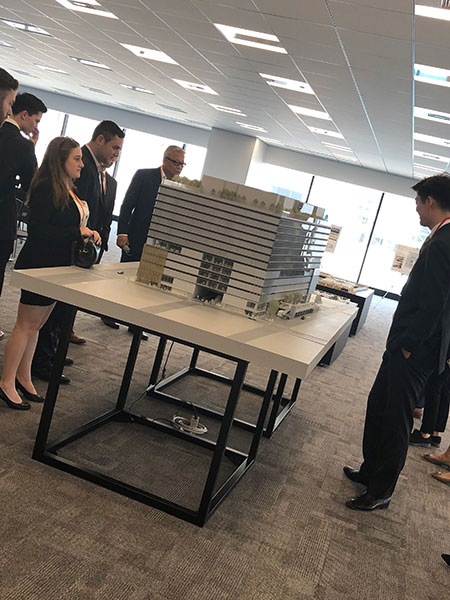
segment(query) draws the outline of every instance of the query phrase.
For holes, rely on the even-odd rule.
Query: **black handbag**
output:
[[[75,241],[72,246],[72,265],[87,269],[92,267],[96,263],[97,259],[97,248],[94,243],[92,237],[84,238],[80,241]]]

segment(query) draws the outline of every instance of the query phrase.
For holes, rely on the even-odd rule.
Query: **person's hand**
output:
[[[92,237],[95,245],[100,245],[101,243],[101,237],[98,232],[87,227],[80,227],[80,232],[83,238],[84,237],[88,237],[88,238]]]
[[[93,230],[92,233],[94,243],[96,246],[100,246],[101,244],[101,237],[99,233],[97,231]]]
[[[402,347],[401,346],[401,350],[403,355],[405,359],[409,359],[411,355],[411,352],[408,351]]]
[[[128,242],[128,235],[126,234],[119,234],[117,237],[116,244],[118,247],[122,249],[124,246],[129,245]]]
[[[39,131],[38,127],[35,127],[29,136],[29,139],[36,145],[39,138]]]

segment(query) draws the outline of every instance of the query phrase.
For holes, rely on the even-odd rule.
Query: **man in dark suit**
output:
[[[100,258],[108,248],[108,241],[112,217],[112,207],[106,196],[106,183],[101,170],[103,165],[111,166],[118,158],[122,148],[125,132],[114,122],[105,120],[99,123],[94,130],[91,141],[82,147],[82,158],[84,166],[76,186],[77,195],[88,204],[90,213],[88,227],[99,232],[102,239],[100,253]],[[72,332],[71,342],[77,344],[85,343],[85,339]]]
[[[111,166],[118,158],[121,151],[125,134],[123,130],[112,121],[103,121],[95,127],[91,141],[82,148],[82,158],[84,166],[76,186],[77,195],[88,204],[90,213],[88,227],[99,232],[102,238],[102,249],[107,252],[107,247],[112,215],[106,196],[101,172],[102,165]]]
[[[119,217],[118,228],[117,245],[122,249],[121,262],[132,262],[140,260],[143,248],[146,241],[155,202],[159,187],[164,178],[172,180],[175,175],[179,175],[185,165],[184,161],[185,155],[184,150],[177,146],[169,146],[164,153],[162,167],[138,170],[133,177],[122,204]],[[108,326],[116,329],[120,326],[110,318],[104,318],[103,322]],[[147,339],[147,334],[143,333],[141,339]],[[130,327],[129,331],[133,333],[135,328]]]
[[[135,174],[126,193],[120,212],[118,226],[117,244],[122,250],[121,262],[139,261],[146,241],[157,193],[163,178],[172,180],[175,175],[179,175],[185,165],[184,161],[185,155],[184,150],[177,146],[169,146],[164,153],[162,167],[138,170]]]
[[[349,479],[368,488],[361,495],[346,502],[347,507],[357,510],[373,510],[379,508],[387,508],[406,458],[413,421],[413,412],[418,396],[431,373],[444,371],[449,355],[450,331],[450,176],[438,175],[423,180],[412,187],[416,192],[416,208],[422,225],[430,228],[431,232],[421,249],[418,259],[411,272],[394,315],[380,369],[369,394],[363,438],[363,462],[358,470],[347,466],[343,470]]]
[[[16,197],[23,202],[37,166],[35,148],[39,135],[38,125],[47,108],[41,100],[32,94],[24,93],[18,94],[12,107],[12,114],[6,118],[0,130],[0,163],[2,172],[0,178],[0,295],[2,290],[6,265],[12,252],[17,230],[17,208]],[[23,132],[27,137],[22,136]]]
[[[6,118],[12,114],[12,106],[14,102],[18,85],[18,81],[2,68],[0,68],[0,128]]]

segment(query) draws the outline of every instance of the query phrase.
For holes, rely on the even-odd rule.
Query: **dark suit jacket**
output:
[[[162,179],[160,167],[152,169],[142,169],[137,171],[134,176],[127,191],[121,207],[118,225],[118,234],[128,234],[130,248],[133,255],[140,257],[141,252],[146,240],[157,194]]]
[[[80,225],[80,214],[76,205],[71,196],[68,197],[68,206],[60,211],[55,207],[53,199],[53,191],[49,183],[43,183],[32,191],[29,202],[28,237],[17,259],[15,268],[20,269],[57,266],[67,266],[71,264],[71,252],[73,241],[81,240]]]
[[[445,225],[438,230],[424,247],[409,276],[393,319],[387,342],[387,349],[393,351],[401,346],[412,353],[411,358],[427,366],[432,366],[442,372],[448,353],[450,338],[450,225]]]
[[[104,217],[102,225],[102,229],[98,231],[101,236],[102,240],[101,248],[106,252],[108,249],[108,241],[110,232],[117,187],[117,183],[115,179],[106,172],[106,192],[103,199],[104,207]]]
[[[106,218],[103,194],[100,184],[99,173],[97,167],[89,149],[86,145],[82,147],[82,158],[84,165],[79,179],[75,181],[76,191],[79,198],[87,202],[89,208],[90,214],[87,226],[91,229],[100,232],[103,228]]]
[[[24,201],[28,189],[37,166],[34,144],[23,136],[15,125],[5,122],[0,129],[0,240],[15,240],[17,228],[17,219],[16,196]],[[19,176],[20,188],[17,187],[16,176]]]

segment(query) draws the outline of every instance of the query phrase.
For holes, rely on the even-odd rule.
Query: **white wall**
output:
[[[203,174],[241,184],[245,184],[247,176],[255,149],[256,142],[260,143],[256,138],[227,131],[221,129],[213,128],[210,133],[206,157],[203,170]]]

